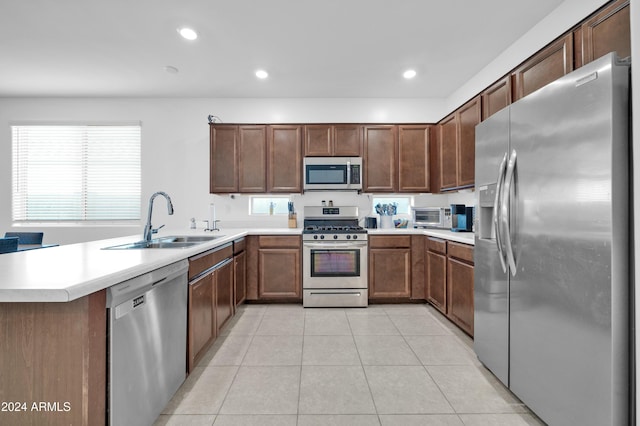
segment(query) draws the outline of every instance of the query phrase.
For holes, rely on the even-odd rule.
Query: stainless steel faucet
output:
[[[173,215],[174,211],[172,203],[169,195],[162,191],[158,191],[153,194],[150,198],[148,208],[148,215],[147,222],[144,229],[143,235],[144,241],[150,242],[152,238],[152,234],[158,233],[156,232],[165,225],[161,225],[159,228],[153,229],[151,222],[153,206],[153,201],[158,195],[162,195],[167,200],[168,214]]]

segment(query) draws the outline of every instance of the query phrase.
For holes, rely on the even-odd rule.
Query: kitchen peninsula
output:
[[[283,236],[299,236],[302,229],[271,228],[267,229],[252,229],[222,230],[216,239],[186,248],[174,249],[106,250],[102,248],[136,241],[140,236],[126,237],[60,246],[48,249],[0,255],[0,348],[0,400],[7,404],[0,413],[0,424],[42,424],[45,418],[48,424],[103,424],[106,418],[107,356],[107,333],[106,288],[178,261],[186,259],[242,238],[264,235]],[[424,238],[430,236],[473,245],[473,235],[436,230],[409,229],[391,230],[372,230],[372,236],[397,235]],[[164,231],[166,235],[185,233]]]

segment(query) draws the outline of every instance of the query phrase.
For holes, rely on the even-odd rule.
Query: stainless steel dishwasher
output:
[[[188,283],[187,277],[188,261],[182,260],[113,286],[107,291],[107,304],[109,320],[108,353],[109,362],[108,407],[108,423],[113,426],[151,425],[186,378],[186,358]]]

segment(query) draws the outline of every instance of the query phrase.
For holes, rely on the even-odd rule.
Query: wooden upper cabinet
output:
[[[395,192],[397,187],[397,126],[389,125],[375,125],[373,126],[364,126],[364,186],[363,190],[366,192]]]
[[[441,121],[438,126],[440,135],[439,140],[439,150],[440,190],[446,190],[469,187],[474,185],[475,175],[475,127],[481,120],[481,97],[477,96],[461,107],[452,114]]]
[[[333,154],[332,125],[306,125],[304,129],[304,156],[332,156]]]
[[[357,157],[361,156],[362,148],[362,127],[359,125],[352,125],[348,124],[340,125],[331,125],[320,124],[316,125],[306,125],[304,135],[304,156],[350,156]]]
[[[617,52],[620,58],[624,58],[631,55],[630,40],[630,11],[629,0],[618,0],[603,9],[584,22],[581,27],[582,43],[582,65],[588,63],[612,51]]]
[[[237,192],[246,193],[264,193],[266,190],[266,152],[267,148],[266,139],[266,126],[262,125],[247,125],[245,126],[239,126],[238,149],[238,187]]]
[[[481,122],[481,98],[478,96],[466,104],[458,111],[459,123],[459,129],[457,157],[457,186],[462,187],[473,186],[475,179],[475,126]]]
[[[511,104],[512,100],[511,75],[509,75],[498,81],[484,91],[481,96],[482,104],[482,120],[486,119],[498,111]]]
[[[302,134],[303,126],[297,125],[270,125],[268,131],[267,192],[273,193],[282,192],[293,193],[302,192],[302,173],[301,169],[302,159]]]
[[[216,124],[210,126],[210,193],[266,193],[266,125],[232,125]]]
[[[439,165],[440,189],[447,189],[457,187],[456,169],[457,159],[457,114],[454,113],[444,119],[438,124],[439,132]]]
[[[573,34],[571,32],[558,39],[526,61],[518,68],[514,72],[513,77],[515,81],[514,90],[514,100],[518,100],[524,97],[549,83],[565,75],[573,70]]]
[[[422,125],[400,125],[398,129],[398,192],[430,192],[430,126]]]
[[[237,126],[217,125],[210,125],[210,193],[222,193],[237,192],[238,188],[237,159],[237,142],[238,130]]]

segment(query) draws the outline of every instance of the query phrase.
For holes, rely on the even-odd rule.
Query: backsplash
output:
[[[354,192],[309,192],[302,194],[292,194],[288,197],[294,204],[297,215],[298,227],[302,227],[303,221],[303,206],[320,206],[323,200],[327,202],[332,201],[334,206],[357,206],[359,210],[360,225],[364,225],[364,218],[368,216],[377,216],[372,206],[374,196],[380,197],[401,196],[413,196],[413,206],[420,207],[445,207],[453,203],[471,205],[475,204],[475,194],[472,189],[448,194],[358,194]],[[232,195],[210,195],[210,203],[215,204],[215,213],[219,228],[255,227],[266,228],[287,227],[287,214],[276,214],[272,215],[266,214],[250,215],[250,205],[251,195],[234,194]],[[204,227],[203,219],[208,219],[208,213],[203,213],[204,217],[198,217],[197,225],[198,229]],[[395,218],[411,220],[410,214],[398,214]],[[286,194],[272,194],[280,196]]]

